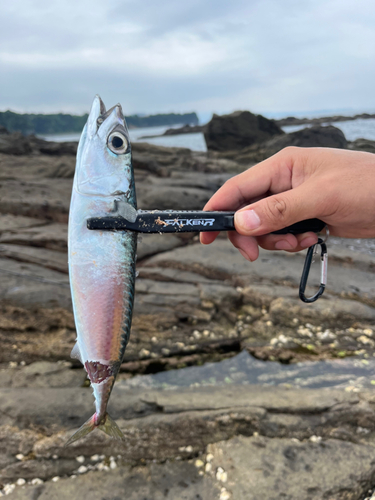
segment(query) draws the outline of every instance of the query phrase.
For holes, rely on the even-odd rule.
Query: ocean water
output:
[[[130,138],[131,142],[145,142],[157,145],[169,147],[179,147],[188,148],[195,151],[207,151],[203,133],[186,134],[171,136],[158,137],[147,139],[142,139],[142,137],[147,136],[160,135],[170,128],[178,128],[183,125],[177,125],[173,127],[169,126],[149,127],[129,130]],[[81,133],[71,133],[67,134],[56,134],[40,135],[40,137],[46,140],[59,142],[72,141],[78,141],[80,137]]]
[[[165,127],[152,127],[129,130],[131,142],[147,142],[152,144],[170,147],[181,147],[188,148],[194,151],[201,151],[203,152],[207,150],[204,138],[203,133],[185,134],[179,135],[158,137],[147,139],[142,139],[143,136],[156,135],[163,134],[165,130],[172,127],[163,126]],[[331,124],[341,129],[348,140],[352,141],[358,138],[363,138],[375,140],[375,119],[358,119],[358,120],[342,122],[334,122]],[[58,134],[39,136],[44,139],[59,142],[70,141],[78,141],[80,136],[79,132],[72,134]],[[300,126],[293,126],[283,127],[283,130],[288,133],[308,127],[308,125],[302,125]]]
[[[372,140],[375,140],[375,119],[360,119],[356,120],[342,122],[333,122],[322,124],[325,125],[332,125],[342,130],[347,140],[353,141],[359,138],[364,138]],[[312,126],[310,125],[298,125],[294,126],[289,126],[283,127],[283,130],[288,133],[303,129]]]

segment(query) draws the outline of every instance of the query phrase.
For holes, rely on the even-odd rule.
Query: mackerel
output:
[[[134,296],[135,268],[137,237],[135,232],[89,231],[85,223],[89,217],[122,216],[134,222],[136,215],[136,198],[128,129],[119,104],[107,111],[100,97],[96,95],[78,146],[76,166],[70,209],[68,239],[70,284],[77,335],[77,341],[72,351],[72,357],[80,360],[86,370],[94,394],[96,411],[68,441],[67,446],[97,428],[120,441],[124,439],[122,432],[107,412],[107,406],[113,386],[121,364],[130,333]]]

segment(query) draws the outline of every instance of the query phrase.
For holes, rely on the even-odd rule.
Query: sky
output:
[[[327,113],[338,110],[348,114],[365,111],[375,112],[375,2],[371,0],[198,0],[183,2],[176,0],[51,0],[14,0],[2,3],[0,22],[0,110],[10,109],[19,112],[65,112],[81,114],[89,110],[94,94],[99,94],[108,107],[120,102],[126,115],[197,111],[201,117],[207,117],[213,112],[221,114],[241,109],[273,116]]]

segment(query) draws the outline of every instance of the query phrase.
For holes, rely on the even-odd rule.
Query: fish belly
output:
[[[127,232],[91,231],[86,228],[86,216],[109,215],[103,210],[94,214],[88,211],[87,200],[84,200],[82,209],[74,210],[69,230],[69,267],[73,305],[77,332],[77,344],[80,358],[93,384],[100,384],[110,377],[116,376],[129,339],[134,296],[136,245],[137,237],[135,233]],[[80,221],[79,214],[86,214]]]

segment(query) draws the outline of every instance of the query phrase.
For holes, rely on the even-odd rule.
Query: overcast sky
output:
[[[95,94],[99,93],[108,107],[120,101],[126,114],[142,113],[198,111],[203,115],[213,112],[221,113],[241,109],[271,115],[324,110],[375,111],[375,0],[187,0],[120,0],[12,0],[2,3],[0,21],[0,110],[10,109],[21,112],[87,112]]]

